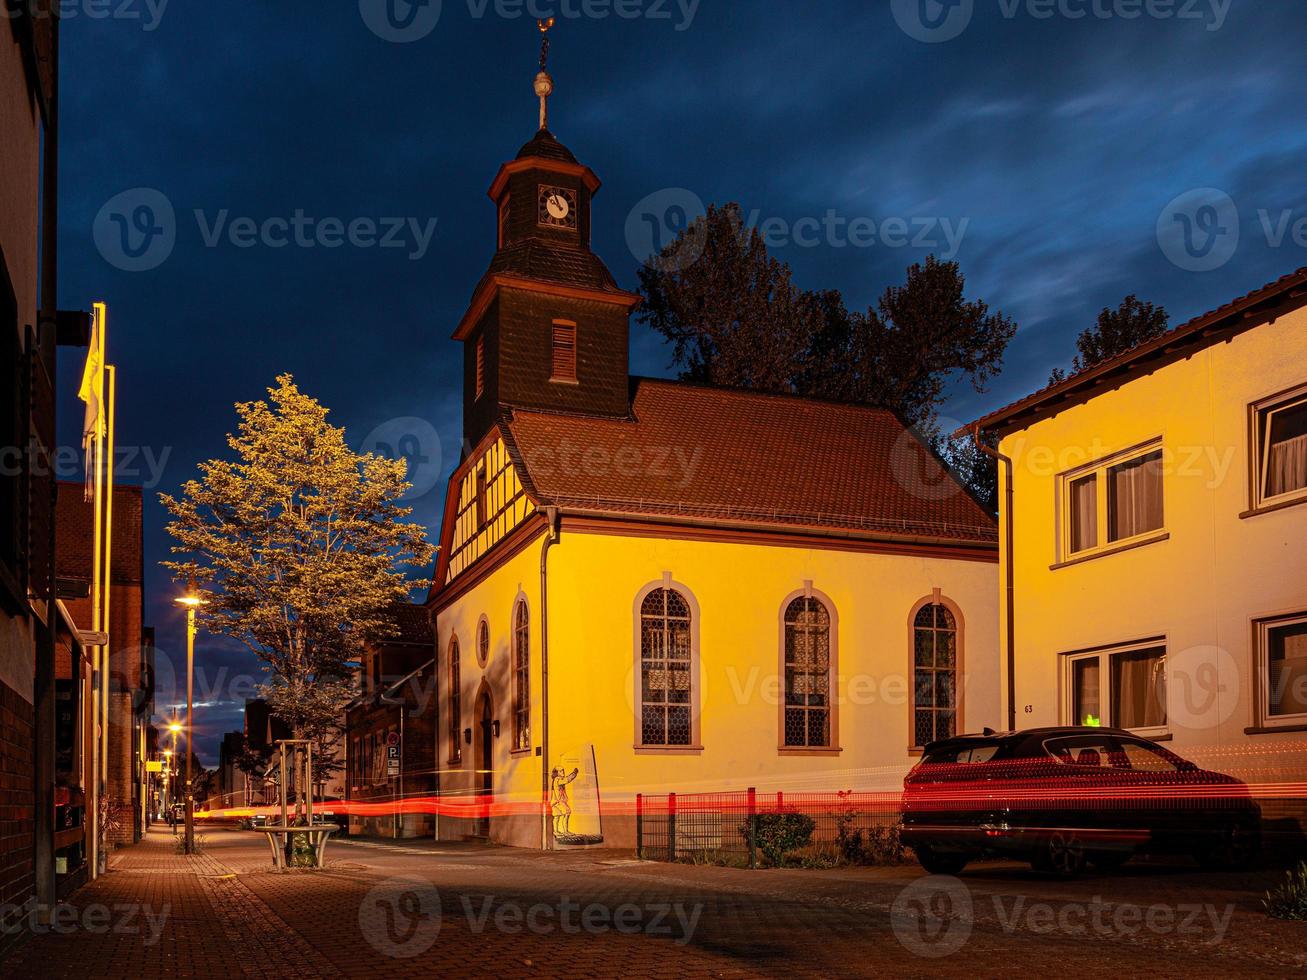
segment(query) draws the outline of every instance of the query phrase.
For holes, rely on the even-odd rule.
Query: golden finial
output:
[[[540,109],[539,126],[540,130],[546,130],[548,126],[548,98],[553,93],[554,87],[552,78],[548,72],[547,67],[550,44],[549,32],[555,24],[555,18],[551,17],[546,20],[538,20],[537,25],[542,37],[540,64],[540,69],[535,79],[534,90],[540,101]]]

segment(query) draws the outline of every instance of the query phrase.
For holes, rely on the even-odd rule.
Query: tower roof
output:
[[[562,144],[553,134],[546,129],[540,129],[529,143],[524,144],[517,154],[515,159],[519,160],[530,159],[541,159],[572,164],[577,164],[578,160],[567,147]]]

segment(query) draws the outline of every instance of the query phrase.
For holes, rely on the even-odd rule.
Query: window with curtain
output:
[[[513,750],[530,749],[530,687],[529,664],[529,616],[525,601],[519,600],[514,610],[513,652]]]
[[[952,612],[943,604],[934,603],[923,606],[917,613],[914,624],[914,744],[919,747],[955,734],[957,702],[957,624]]]
[[[449,650],[448,679],[449,683],[448,724],[449,750],[448,758],[451,763],[461,763],[462,742],[461,737],[461,671],[459,643],[456,636],[451,637]]]
[[[1070,494],[1071,550],[1074,554],[1096,547],[1098,542],[1097,527],[1097,476],[1091,476],[1071,483]]]
[[[1072,724],[1084,726],[1096,727],[1101,725],[1103,715],[1101,706],[1100,683],[1100,667],[1098,657],[1077,659],[1072,665],[1072,697],[1073,701]]]
[[[1257,424],[1259,443],[1259,497],[1262,502],[1275,502],[1288,496],[1307,492],[1307,394],[1300,393],[1296,397],[1259,408],[1257,412]]]
[[[1164,503],[1163,454],[1160,444],[1150,446],[1111,458],[1062,478],[1062,550],[1066,557],[1082,555],[1163,530],[1165,526]]]
[[[1162,729],[1167,725],[1166,652],[1164,646],[1144,646],[1069,656],[1069,704],[1067,709],[1068,723],[1079,726],[1136,729]]]
[[[640,725],[642,744],[652,746],[690,745],[692,737],[692,643],[690,606],[685,597],[675,589],[657,589],[647,595],[641,605],[640,621],[641,688]]]
[[[1109,468],[1108,477],[1109,541],[1117,542],[1163,528],[1162,469],[1162,452],[1158,451],[1136,458]]]
[[[786,609],[784,619],[784,687],[785,697],[783,745],[793,747],[826,747],[830,745],[831,666],[831,617],[825,605],[814,597],[795,598]]]
[[[1307,713],[1307,614],[1260,624],[1263,682],[1266,693],[1264,712],[1270,722],[1287,719],[1301,720]]]

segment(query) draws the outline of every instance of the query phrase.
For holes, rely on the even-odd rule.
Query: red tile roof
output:
[[[970,545],[996,542],[995,521],[946,471],[935,456],[888,410],[648,379],[634,379],[633,419],[619,420],[517,410],[500,425],[529,493],[541,504],[594,515],[703,520],[739,526],[769,526],[842,536],[851,532]]]
[[[1307,267],[1303,267],[1248,294],[1193,319],[1094,367],[1074,374],[1059,383],[1050,385],[981,418],[974,425],[983,430],[1003,434],[1019,429],[1159,368],[1203,348],[1228,339],[1235,334],[1275,320],[1284,314],[1307,304]]]

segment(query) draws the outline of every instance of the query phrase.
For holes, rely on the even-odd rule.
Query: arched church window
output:
[[[640,623],[641,681],[640,727],[642,744],[653,746],[689,746],[692,739],[692,627],[690,606],[685,597],[675,589],[662,588],[650,592],[641,603]]]
[[[526,602],[520,599],[514,609],[513,643],[513,750],[529,749],[531,744],[530,727],[529,617]]]
[[[957,706],[958,628],[955,616],[945,604],[934,602],[923,605],[916,614],[913,627],[914,699],[913,733],[915,746],[922,747],[933,741],[953,736],[956,732]]]
[[[784,746],[789,747],[826,747],[830,745],[831,679],[831,615],[825,604],[815,597],[798,597],[786,608],[784,622]]]

